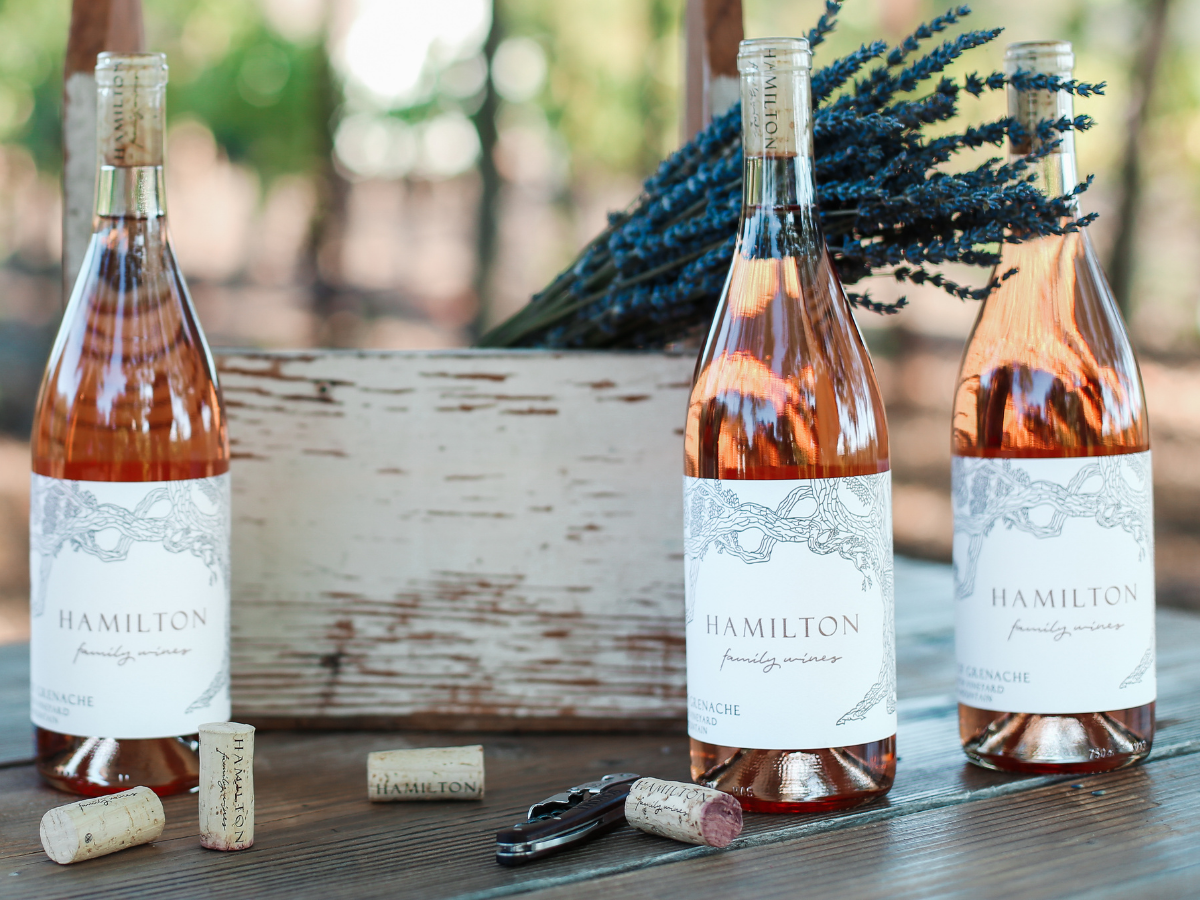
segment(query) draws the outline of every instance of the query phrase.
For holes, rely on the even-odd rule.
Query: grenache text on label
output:
[[[90,709],[96,707],[96,701],[94,695],[48,689],[35,683],[31,685],[33,698],[32,704],[46,720],[56,722],[69,717],[72,708],[85,708]]]
[[[703,712],[723,715],[740,716],[740,704],[706,700],[701,697],[688,697],[688,704],[689,708]]]

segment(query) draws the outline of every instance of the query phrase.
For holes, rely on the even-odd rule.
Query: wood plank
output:
[[[262,727],[653,729],[679,726],[684,716],[680,474],[681,434],[692,365],[691,357],[669,354],[505,352],[365,353],[361,352],[253,353],[227,351],[218,355],[233,444],[234,540],[233,691],[237,715]],[[922,629],[949,627],[947,570],[931,566],[908,602],[921,604]],[[944,651],[944,636],[929,643],[930,652]]]
[[[837,895],[868,900],[962,896],[978,900],[1056,900],[1067,897],[1123,896],[1195,897],[1200,871],[1194,852],[1200,840],[1200,759],[1194,756],[1166,760],[1117,773],[1042,786],[1017,796],[990,799],[878,820],[797,840],[752,847],[739,852],[707,852],[697,858],[635,872],[547,890],[537,895],[545,900],[590,900],[616,896],[630,900],[669,900],[694,897],[701,888],[705,896],[792,900],[802,884],[805,897]]]
[[[551,735],[543,739],[482,737],[489,760],[489,798],[480,804],[423,804],[382,808],[364,800],[365,753],[372,749],[462,739],[448,735],[406,736],[268,733],[262,736],[257,775],[260,812],[256,847],[247,853],[226,855],[203,851],[197,844],[194,796],[167,799],[168,830],[156,844],[64,870],[47,861],[36,847],[36,824],[42,812],[66,799],[36,784],[30,767],[0,771],[0,794],[4,797],[0,831],[5,835],[0,877],[21,878],[12,898],[55,896],[167,896],[198,884],[265,897],[284,897],[302,888],[314,897],[393,897],[398,883],[413,897],[501,896],[515,892],[570,884],[613,873],[683,861],[698,877],[688,883],[709,885],[707,868],[694,869],[711,851],[660,841],[627,829],[583,848],[519,870],[503,870],[491,861],[493,830],[520,818],[523,805],[573,780],[617,769],[649,770],[667,777],[684,778],[684,742],[678,738]],[[902,836],[899,840],[870,839],[894,859],[912,845],[907,819],[943,809],[947,798],[913,797],[911,776],[906,791],[897,790],[892,803],[837,816],[785,817],[751,816],[739,848],[782,847],[778,856],[791,855],[797,846],[860,846],[859,827]],[[956,750],[938,776],[957,775],[971,784],[951,805],[955,808],[1001,798],[1000,809],[1017,795],[1046,784],[1047,779],[1015,779],[968,767]],[[1114,777],[1086,779],[1090,789],[1107,788]],[[1185,760],[1195,770],[1194,755]]]
[[[0,770],[0,873],[8,898],[77,896],[108,897],[188,895],[203,883],[209,890],[236,890],[246,896],[283,897],[305,890],[310,897],[394,897],[402,883],[405,896],[451,897],[470,890],[502,890],[539,876],[538,869],[507,870],[493,863],[495,830],[522,819],[528,804],[572,783],[612,771],[651,770],[679,778],[687,773],[681,737],[549,735],[543,738],[460,735],[296,734],[273,732],[256,736],[256,844],[251,850],[229,855],[202,850],[198,844],[195,796],[166,798],[167,831],[156,843],[65,869],[48,861],[37,844],[37,824],[44,811],[69,799],[37,784],[31,767]],[[366,798],[366,753],[373,750],[477,741],[486,746],[487,798],[479,803],[370,804]],[[551,861],[559,868],[579,863],[579,857]],[[605,853],[598,843],[591,853]]]
[[[29,717],[30,690],[29,679],[29,644],[0,645],[0,767],[29,762],[33,759],[32,742],[32,728]]]
[[[521,817],[524,806],[568,784],[610,771],[629,770],[682,780],[687,778],[686,741],[681,735],[304,734],[273,732],[258,735],[258,842],[254,850],[232,855],[205,852],[197,846],[194,797],[167,799],[168,830],[160,842],[65,870],[49,862],[36,847],[36,824],[43,811],[66,798],[38,784],[31,766],[0,770],[0,877],[14,898],[52,896],[168,896],[198,885],[256,896],[393,897],[399,884],[410,897],[497,897],[525,891],[553,889],[600,877],[623,897],[627,881],[612,878],[637,869],[639,879],[656,878],[659,871],[683,873],[691,890],[717,895],[721,869],[710,879],[711,851],[660,841],[626,829],[593,844],[522,869],[503,870],[492,862],[491,834]],[[953,670],[940,660],[912,661],[912,678],[901,682],[899,765],[897,786],[884,802],[843,814],[817,816],[750,816],[733,856],[756,853],[754,865],[734,870],[739,877],[781,864],[817,846],[834,856],[807,857],[817,870],[798,869],[767,888],[825,883],[836,876],[867,890],[874,875],[902,862],[923,839],[930,871],[941,871],[936,887],[974,889],[974,868],[952,868],[954,843],[941,835],[958,822],[965,852],[978,854],[980,871],[990,871],[986,833],[994,819],[1001,830],[996,846],[1023,840],[1020,827],[1058,820],[1063,828],[1044,835],[1059,851],[1031,859],[1043,873],[1072,874],[1066,867],[1093,834],[1084,808],[1078,830],[1059,808],[1094,789],[1113,791],[1139,815],[1159,815],[1151,804],[1173,805],[1175,794],[1162,785],[1193,782],[1200,755],[1200,616],[1168,610],[1160,612],[1160,730],[1150,764],[1126,773],[1088,778],[1018,778],[967,765],[958,748],[954,705],[949,695]],[[373,805],[364,800],[365,756],[369,750],[483,742],[487,761],[487,799],[480,803]],[[935,620],[922,620],[922,603],[908,601],[904,582],[898,583],[900,658],[910,656],[911,641],[926,639]],[[1102,820],[1105,847],[1115,846],[1119,821]],[[905,684],[933,685],[934,696],[908,695]],[[1137,855],[1129,858],[1130,878],[1150,865]],[[1166,871],[1176,864],[1174,844],[1160,854]],[[1067,783],[1087,783],[1088,789],[1062,798]],[[915,865],[903,869],[904,878],[915,879],[924,869]],[[1194,805],[1190,786],[1179,792],[1183,806]],[[1160,819],[1152,819],[1146,834],[1163,835]],[[867,852],[861,873],[856,856],[837,848]],[[1158,793],[1137,793],[1147,783]],[[936,584],[936,569],[923,573]],[[1143,822],[1130,813],[1130,828]],[[910,896],[921,894],[905,880]],[[1138,853],[1158,853],[1148,844]]]
[[[233,687],[236,715],[260,724],[319,723],[323,717],[344,726],[506,727],[530,718],[539,727],[660,727],[683,719],[681,435],[693,363],[688,355],[624,353],[472,352],[320,353],[222,353],[220,366],[233,450]]]

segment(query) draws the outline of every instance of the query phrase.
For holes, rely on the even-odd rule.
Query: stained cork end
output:
[[[705,845],[719,848],[728,847],[740,834],[743,827],[743,817],[741,805],[733,796],[720,792],[718,797],[710,797],[701,808],[699,819],[699,831]]]
[[[627,821],[636,828],[651,834],[687,843],[722,848],[729,846],[741,832],[743,826],[742,809],[735,797],[707,787],[649,778],[644,778],[634,783],[626,800],[625,811]]]

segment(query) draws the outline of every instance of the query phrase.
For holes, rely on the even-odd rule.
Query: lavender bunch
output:
[[[1002,29],[965,32],[917,55],[931,40],[971,12],[962,5],[922,26],[893,49],[877,40],[813,73],[814,146],[819,213],[828,247],[843,283],[851,286],[872,273],[888,273],[899,282],[934,285],[961,299],[982,299],[1010,270],[976,289],[955,283],[929,268],[949,261],[992,269],[999,261],[998,245],[1085,227],[1095,214],[1075,219],[1075,200],[1091,179],[1061,197],[1048,197],[1032,184],[1034,163],[1057,146],[1063,132],[1092,125],[1087,116],[1039,123],[1032,152],[1006,163],[993,157],[970,171],[952,174],[940,168],[964,149],[1001,145],[1028,146],[1033,138],[1011,117],[933,137],[927,127],[955,118],[962,93],[975,97],[1012,85],[1019,90],[1063,90],[1087,97],[1105,87],[1028,73],[965,76],[960,82],[942,74],[961,55],[995,39]],[[588,244],[573,263],[523,309],[480,339],[484,347],[653,348],[677,339],[711,322],[735,247],[742,195],[741,106],[735,106],[663,163],[630,209],[610,215],[608,228]],[[841,0],[827,0],[825,13],[807,38],[815,48],[836,25]],[[866,293],[847,292],[851,304],[882,314],[898,312],[907,302],[878,303]]]

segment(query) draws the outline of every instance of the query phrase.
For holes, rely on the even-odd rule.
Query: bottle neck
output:
[[[808,69],[799,67],[773,67],[771,58],[766,58],[755,71],[743,71],[741,79],[744,169],[743,210],[809,207],[815,205],[815,191]]]
[[[165,195],[163,169],[165,102],[165,81],[160,72],[132,66],[125,69],[119,65],[98,83],[97,135],[98,141],[98,174],[95,213],[99,217],[157,218],[165,215]]]
[[[1023,129],[1026,138],[1010,143],[1010,161],[1040,149],[1042,142],[1036,135],[1039,122],[1074,118],[1072,94],[1059,91],[1030,90],[1018,91],[1010,85],[1008,89],[1009,114]],[[1056,133],[1053,140],[1059,142],[1053,150],[1032,163],[1030,173],[1034,175],[1034,185],[1050,197],[1059,197],[1072,190],[1078,183],[1073,130]],[[1071,72],[1053,72],[1063,78],[1070,78]],[[1078,202],[1072,201],[1072,210],[1077,214]]]
[[[765,157],[745,156],[744,161],[743,215],[756,210],[808,208],[814,206],[815,188],[811,158],[803,156]]]
[[[95,212],[100,217],[157,218],[165,216],[165,195],[163,165],[151,166],[101,166],[98,176]]]

